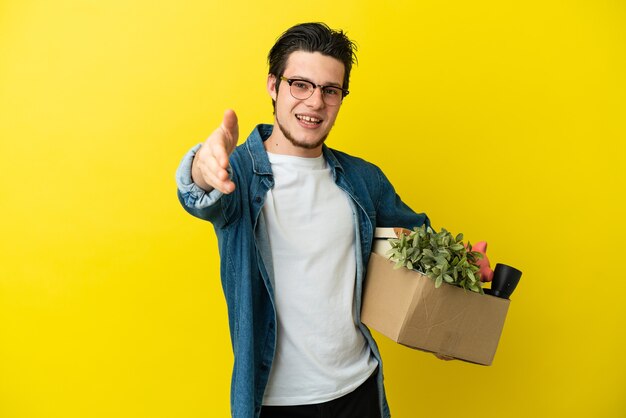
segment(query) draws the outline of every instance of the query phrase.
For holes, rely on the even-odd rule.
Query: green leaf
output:
[[[478,268],[474,263],[483,256],[475,251],[471,251],[471,243],[466,247],[463,242],[463,234],[457,234],[454,239],[452,234],[443,228],[437,233],[431,228],[424,225],[415,228],[407,235],[402,235],[398,238],[390,239],[391,248],[387,253],[390,259],[395,262],[394,269],[403,267],[421,272],[434,281],[437,287],[445,282],[469,290],[483,292],[478,279]]]
[[[443,277],[440,275],[436,278],[435,283],[435,287],[438,288],[440,287],[443,281]]]

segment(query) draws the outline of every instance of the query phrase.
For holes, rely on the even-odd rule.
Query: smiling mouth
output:
[[[302,122],[311,126],[318,125],[322,122],[322,120],[314,117],[304,115],[296,114],[296,118]]]

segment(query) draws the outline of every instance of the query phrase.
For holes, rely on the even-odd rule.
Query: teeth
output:
[[[322,121],[319,119],[303,115],[297,115],[298,119],[303,120],[307,122],[318,123]]]

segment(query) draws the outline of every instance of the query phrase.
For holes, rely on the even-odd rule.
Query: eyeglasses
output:
[[[349,94],[348,90],[333,86],[316,85],[315,83],[306,80],[298,79],[291,79],[281,76],[280,79],[289,83],[291,96],[299,100],[305,100],[311,97],[314,93],[315,89],[319,87],[322,93],[323,100],[326,105],[333,106],[339,105],[342,102],[343,98]]]

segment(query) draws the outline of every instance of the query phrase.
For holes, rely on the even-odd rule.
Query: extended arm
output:
[[[218,227],[224,226],[236,215],[237,199],[230,198],[237,194],[232,170],[229,164],[229,158],[236,146],[238,135],[238,128],[236,114],[231,110],[226,110],[222,124],[209,137],[205,142],[191,149],[183,159],[176,173],[176,180],[178,188],[178,198],[185,210],[192,215],[204,220],[208,220]],[[224,194],[229,195],[229,199],[225,199]]]

